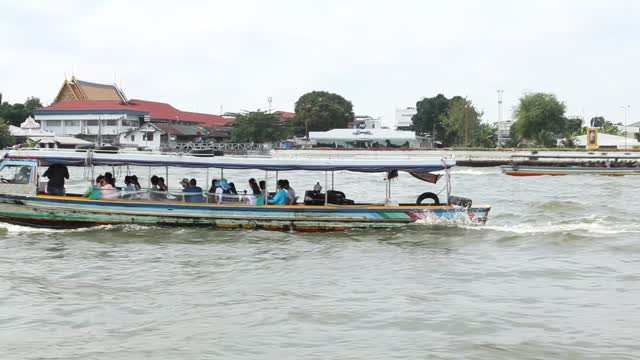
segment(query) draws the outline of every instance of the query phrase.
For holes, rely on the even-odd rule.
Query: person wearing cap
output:
[[[189,187],[189,179],[185,178],[183,178],[179,183],[182,185],[183,189],[183,191]]]
[[[229,184],[226,179],[222,178],[218,180],[217,179],[216,188],[216,193],[218,193],[231,194],[231,188]]]

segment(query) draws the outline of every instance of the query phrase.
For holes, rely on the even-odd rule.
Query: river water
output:
[[[310,233],[119,226],[64,231],[28,228],[0,223],[0,358],[5,359],[303,359],[636,359],[640,353],[640,198],[634,177],[599,177],[589,176],[516,178],[501,175],[498,168],[455,168],[452,193],[494,206],[485,226],[459,224],[411,226],[400,230],[351,231],[340,233]],[[384,200],[382,175],[338,173],[335,186],[353,199],[376,201]],[[441,185],[426,185],[403,173],[393,187],[394,200],[411,202],[423,191],[440,191]],[[316,174],[282,173],[300,193],[325,178]],[[171,187],[184,175],[206,181],[205,172],[170,173]],[[86,185],[81,171],[76,169],[69,187],[81,191]],[[243,188],[249,173],[225,172],[225,176]]]

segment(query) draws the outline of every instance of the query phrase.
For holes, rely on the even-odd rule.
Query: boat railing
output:
[[[149,189],[143,189],[136,191],[110,189],[108,190],[100,190],[100,199],[111,200],[118,199],[169,202],[202,203],[223,204],[254,205],[258,205],[258,196],[247,194],[222,194],[203,192],[194,192],[160,191]]]

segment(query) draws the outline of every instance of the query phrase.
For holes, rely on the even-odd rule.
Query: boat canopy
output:
[[[5,158],[19,160],[37,160],[43,165],[58,163],[74,166],[104,165],[109,166],[126,165],[149,166],[164,166],[194,168],[247,169],[255,169],[269,171],[290,171],[294,170],[315,171],[338,171],[342,170],[356,172],[384,172],[396,170],[411,172],[432,172],[456,166],[455,160],[447,159],[393,160],[326,159],[318,160],[255,158],[199,157],[185,154],[121,153],[102,153],[89,150],[85,151],[53,150],[31,150],[11,150],[6,153]]]

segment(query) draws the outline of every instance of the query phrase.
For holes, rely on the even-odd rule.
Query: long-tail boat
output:
[[[473,205],[471,200],[451,195],[450,169],[456,164],[452,159],[437,159],[404,161],[350,160],[276,160],[268,158],[253,158],[201,157],[176,154],[101,153],[90,150],[76,151],[50,150],[11,150],[6,153],[0,164],[0,221],[37,227],[72,228],[114,224],[130,224],[209,227],[309,231],[320,231],[396,227],[445,221],[481,224],[486,222],[490,207]],[[146,166],[158,170],[173,167],[188,169],[238,169],[253,170],[262,175],[265,182],[271,177],[285,171],[310,171],[324,174],[325,192],[307,190],[298,205],[269,205],[259,197],[249,194],[227,195],[204,192],[196,194],[175,191],[163,192],[147,189],[134,192],[120,190],[106,198],[85,197],[77,192],[58,195],[46,194],[42,181],[45,168],[54,164],[85,167],[87,185],[93,185],[95,166],[123,167],[130,166]],[[380,203],[364,203],[348,200],[342,192],[330,190],[329,178],[337,171],[385,173],[385,200]],[[396,203],[391,198],[391,180],[399,171],[407,172],[425,181],[435,183],[443,176],[446,180],[444,198],[442,204],[436,194],[429,192],[422,193],[414,204]],[[421,203],[428,198],[430,203]]]
[[[640,156],[629,153],[607,153],[597,154],[596,153],[581,155],[540,155],[536,154],[526,155],[512,155],[512,164],[501,166],[501,169],[504,174],[514,176],[540,176],[547,175],[551,176],[574,175],[624,176],[629,175],[640,175]]]

